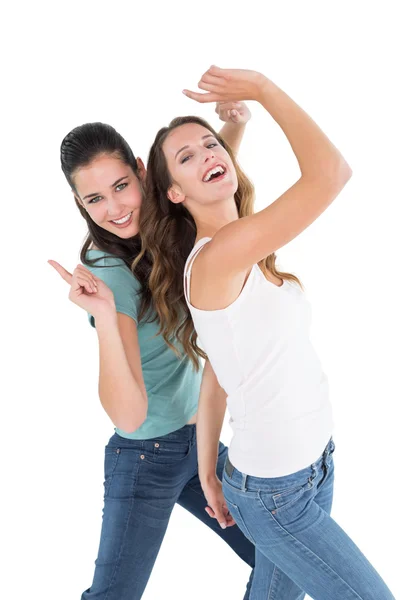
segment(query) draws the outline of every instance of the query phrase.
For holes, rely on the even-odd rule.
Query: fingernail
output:
[[[230,114],[233,116],[236,116],[238,114],[236,110],[232,110]]]
[[[187,90],[182,90],[182,93],[185,95],[187,95]]]
[[[224,523],[219,523],[222,529],[226,529],[226,524]]]

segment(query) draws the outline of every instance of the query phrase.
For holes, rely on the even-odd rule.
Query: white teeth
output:
[[[225,169],[221,166],[219,165],[209,171],[207,173],[203,179],[204,183],[205,182],[209,181],[212,175],[215,174],[223,174],[225,173]]]
[[[127,222],[130,218],[132,214],[133,211],[121,219],[112,221],[113,223],[118,224],[123,224]]]

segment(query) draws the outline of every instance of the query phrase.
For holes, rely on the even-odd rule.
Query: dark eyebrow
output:
[[[180,152],[181,152],[189,147],[190,146],[186,145],[183,147],[176,153],[175,158],[176,160],[176,158]],[[210,137],[214,138],[216,137],[212,134],[207,134],[201,138],[202,140],[206,139]]]
[[[112,188],[116,186],[123,180],[129,177],[128,176],[128,175],[120,178],[111,185],[110,188]],[[95,197],[101,194],[98,192],[94,193],[92,193],[87,195],[83,197],[83,200],[94,197]]]

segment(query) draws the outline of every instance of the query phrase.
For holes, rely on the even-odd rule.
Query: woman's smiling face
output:
[[[238,183],[235,168],[228,153],[215,137],[210,130],[196,123],[189,123],[178,127],[169,134],[163,145],[163,149],[166,159],[169,172],[173,181],[172,190],[176,191],[181,201],[186,201],[189,209],[191,203],[196,203],[204,205],[229,199],[233,197],[237,189]],[[169,197],[173,201],[174,193]]]
[[[139,180],[130,166],[125,164],[116,154],[103,154],[96,157],[88,166],[79,168],[73,175],[73,180],[78,196],[78,200],[85,209],[91,218],[97,225],[121,238],[131,238],[139,232],[139,214],[142,201],[142,188]]]

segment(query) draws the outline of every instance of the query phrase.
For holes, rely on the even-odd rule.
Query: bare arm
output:
[[[216,476],[216,465],[218,457],[218,451],[219,439],[226,409],[226,394],[219,384],[212,368],[208,360],[205,363],[200,391],[199,406],[197,418],[197,427],[199,476],[202,483],[205,483]]]
[[[206,510],[211,518],[216,518],[223,529],[235,524],[228,510],[223,496],[221,483],[216,474],[216,467],[218,456],[219,439],[226,409],[226,394],[219,384],[210,363],[206,360],[200,392],[199,406],[197,418],[197,441],[199,472],[200,482],[208,504]]]
[[[69,299],[92,315],[95,320],[96,329],[99,341],[100,359],[99,394],[102,405],[115,426],[128,433],[135,431],[145,420],[147,412],[147,397],[143,379],[136,323],[131,317],[116,312],[113,293],[104,282],[80,264],[71,274],[55,261],[49,261],[59,274],[70,286]]]
[[[145,420],[147,412],[147,396],[143,379],[136,323],[133,319],[126,315],[118,313],[116,317],[108,316],[104,318],[96,319],[96,329],[99,341],[100,360],[99,389],[99,396],[103,407],[115,426],[129,434],[139,428]]]
[[[243,137],[246,125],[251,117],[250,111],[247,105],[242,102],[218,102],[215,109],[221,120],[226,122],[219,132],[219,134],[236,155],[238,153]]]
[[[194,265],[194,277],[196,267],[207,282],[208,274],[214,281],[217,275],[222,279],[221,284],[234,274],[244,272],[250,267],[292,240],[315,220],[329,205],[339,193],[351,176],[351,170],[341,154],[316,124],[290,97],[271,81],[259,73],[253,71],[227,70],[212,68],[203,77],[200,87],[204,90],[213,89],[211,94],[196,94],[189,92],[190,96],[201,101],[231,100],[239,98],[258,100],[280,126],[288,139],[298,161],[301,172],[301,178],[280,197],[265,209],[253,215],[230,223],[219,230],[210,242],[200,254]],[[212,75],[212,84],[208,83]]]

